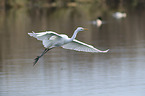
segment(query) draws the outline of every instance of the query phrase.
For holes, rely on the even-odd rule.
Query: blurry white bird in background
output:
[[[123,12],[115,12],[115,14],[114,12],[112,16],[117,19],[119,19],[127,17],[127,14]]]
[[[34,33],[27,33],[31,36],[35,38],[38,38],[36,39],[42,41],[43,45],[44,45],[45,49],[41,55],[36,57],[34,60],[36,61],[34,61],[34,65],[36,64],[40,57],[42,57],[45,53],[51,49],[55,48],[56,47],[61,47],[67,49],[86,52],[91,52],[95,53],[93,52],[99,53],[97,52],[104,53],[105,53],[109,51],[109,49],[104,51],[102,51],[93,47],[94,46],[89,45],[75,39],[78,32],[82,31],[87,30],[86,28],[78,27],[74,32],[74,33],[70,39],[67,35],[63,34],[58,34],[52,31],[48,31],[39,33],[32,32]]]
[[[103,22],[101,17],[99,17],[95,20],[91,22],[95,25],[97,25],[97,27],[101,27],[102,23],[103,24],[105,23]]]

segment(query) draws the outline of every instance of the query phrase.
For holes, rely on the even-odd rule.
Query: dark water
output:
[[[145,26],[145,11],[127,11],[128,17],[120,20],[117,20],[111,16],[112,11],[105,13],[96,11],[91,14],[90,15],[90,11],[79,8],[57,9],[59,10],[52,9],[36,10],[28,10],[23,8],[18,10],[12,9],[6,12],[1,11],[0,20],[0,63],[0,96],[144,96],[145,94]],[[40,54],[44,49],[40,41],[37,40],[28,36],[27,33],[33,31],[53,30],[59,33],[64,33],[70,36],[74,33],[73,32],[78,26],[82,26],[88,28],[89,30],[85,32],[80,32],[77,37],[77,39],[88,43],[100,49],[104,50],[109,48],[111,50],[105,54],[88,53],[78,52],[70,50],[66,50],[61,48],[57,48],[52,50],[43,57],[40,60],[37,65],[33,67],[33,61],[34,57]],[[94,20],[98,15],[101,15],[106,23],[99,29],[97,26],[91,24],[90,21]]]

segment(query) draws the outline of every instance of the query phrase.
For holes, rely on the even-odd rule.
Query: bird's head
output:
[[[89,30],[87,28],[79,27],[75,30],[80,31]]]
[[[97,19],[102,21],[102,19],[100,15]]]

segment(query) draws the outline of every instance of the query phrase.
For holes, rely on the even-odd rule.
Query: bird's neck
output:
[[[79,31],[77,30],[75,30],[71,38],[70,39],[72,42],[76,37],[76,36]]]

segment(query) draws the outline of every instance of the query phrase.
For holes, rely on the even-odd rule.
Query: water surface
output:
[[[136,11],[130,12],[129,10],[127,18],[119,20],[117,20],[111,16],[111,11],[106,15],[102,15],[107,23],[103,25],[100,29],[96,26],[89,23],[89,22],[94,19],[95,15],[100,13],[91,14],[86,12],[80,9],[67,8],[69,9],[62,9],[58,10],[48,9],[43,10],[43,12],[34,10],[28,11],[27,9],[11,10],[0,15],[0,35],[0,78],[0,95],[3,96],[70,96],[145,96],[145,63],[144,65],[145,59],[145,26],[144,12],[140,12],[139,16]],[[78,40],[86,42],[100,49],[105,50],[109,48],[110,50],[107,54],[86,53],[73,51],[60,48],[53,49],[40,59],[37,65],[33,67],[33,59],[43,51],[44,49],[40,41],[37,40],[28,36],[27,33],[33,31],[53,30],[59,33],[64,33],[70,36],[74,33],[73,32],[78,26],[82,26],[90,29],[86,32],[80,32],[77,37]]]

